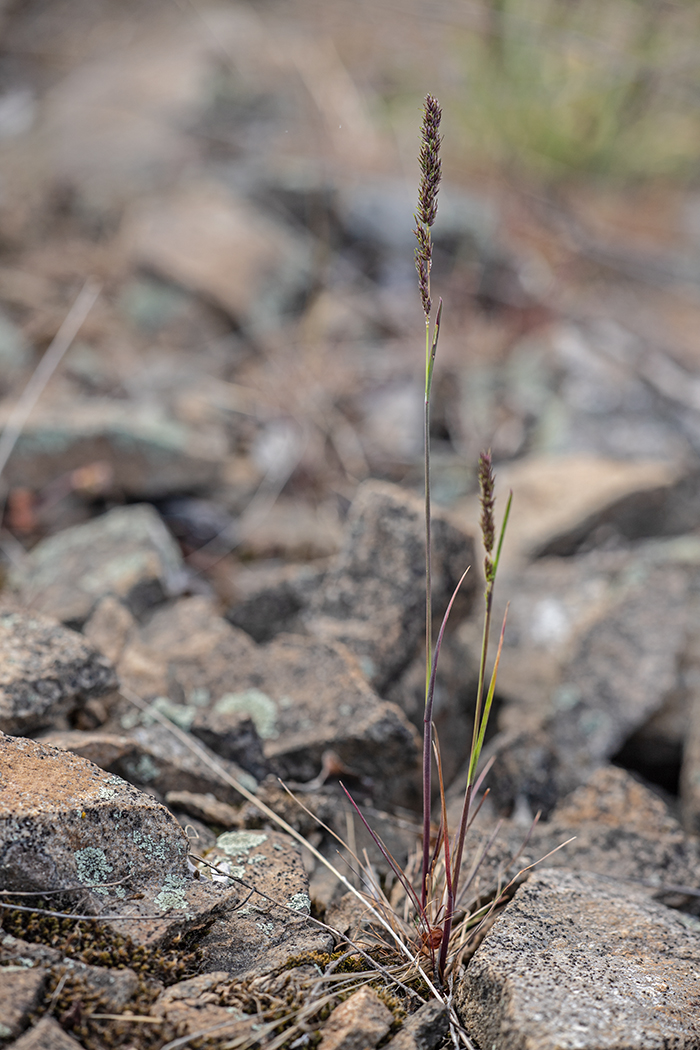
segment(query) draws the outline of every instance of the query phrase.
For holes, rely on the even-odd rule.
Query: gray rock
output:
[[[619,601],[579,637],[576,647],[553,697],[555,712],[549,725],[559,754],[567,756],[573,770],[613,756],[628,736],[658,710],[677,684],[679,660],[686,644],[689,579],[683,570],[666,567],[651,570],[627,590]]]
[[[283,632],[297,632],[301,627],[301,614],[321,584],[327,565],[325,561],[322,565],[264,565],[260,567],[253,566],[238,570],[234,580],[236,600],[226,613],[226,619],[235,626],[247,632],[256,642],[263,643]]]
[[[161,407],[155,404],[100,400],[93,402],[71,402],[68,408],[56,407],[38,411],[25,426],[4,472],[7,483],[12,487],[26,487],[36,491],[63,474],[96,462],[105,463],[110,469],[114,494],[125,494],[131,497],[153,499],[184,491],[201,491],[218,482],[222,460],[227,450],[225,439],[217,432],[201,432],[186,424],[164,415]]]
[[[469,1034],[483,1047],[498,1046],[499,1050],[618,1050],[622,1047],[638,1050],[665,1050],[670,1046],[690,1049],[700,1045],[700,1026],[696,1006],[700,992],[700,923],[670,910],[627,887],[621,888],[592,874],[547,870],[534,874],[500,916],[477,951],[457,989],[455,1005]]]
[[[570,868],[595,874],[659,899],[670,906],[691,908],[696,899],[682,891],[682,887],[698,887],[698,867],[700,860],[696,843],[688,837],[663,800],[624,770],[608,765],[593,772],[587,781],[557,805],[548,820],[531,827],[532,818],[504,820],[472,887],[474,897],[492,892],[499,878],[504,877],[506,882],[526,866],[546,860],[547,868]],[[463,873],[469,870],[495,831],[495,820],[482,813],[467,837]],[[455,824],[459,813],[456,807],[452,819]]]
[[[190,726],[192,734],[222,757],[235,763],[258,779],[263,779],[270,771],[270,767],[264,756],[261,740],[251,716],[236,710],[228,711],[224,710],[198,710]]]
[[[333,947],[332,934],[307,920],[311,905],[307,875],[298,846],[287,836],[275,831],[229,831],[220,836],[214,849],[207,851],[205,860],[218,868],[216,878],[229,877],[246,899],[244,905],[215,922],[200,942],[204,955],[203,967],[207,970],[227,970],[239,977],[265,974],[284,967],[290,958],[310,951],[331,952]]]
[[[393,1021],[393,1016],[372,988],[362,988],[355,992],[335,1009],[323,1028],[319,1050],[372,1050],[387,1033]]]
[[[13,1050],[81,1050],[81,1044],[65,1031],[58,1022],[48,1015],[39,1020],[36,1025],[22,1035],[12,1046]]]
[[[41,968],[5,967],[0,973],[0,1039],[6,1040],[18,1036],[28,1024],[30,1015],[40,1003],[49,974],[46,969]]]
[[[190,817],[209,825],[215,825],[227,829],[235,828],[241,826],[241,818],[239,810],[227,803],[219,801],[212,793],[203,794],[180,790],[167,792],[165,802],[171,810],[186,814]]]
[[[306,622],[310,631],[322,639],[342,642],[357,656],[366,675],[377,689],[383,690],[410,662],[425,627],[425,568],[423,506],[421,500],[395,486],[370,480],[361,486],[351,508],[342,550],[332,563],[310,607]],[[457,582],[475,555],[472,541],[444,515],[436,512],[433,522],[433,594],[435,613],[441,617]],[[469,574],[463,585],[462,604],[455,609],[456,620],[468,604],[475,586],[474,575]]]
[[[74,626],[82,626],[98,601],[108,596],[119,599],[136,617],[183,587],[184,568],[179,548],[152,506],[143,504],[116,508],[85,524],[72,527],[43,540],[31,551],[20,573],[15,573],[11,583],[20,589],[22,601],[33,609]]]
[[[367,684],[351,657],[338,645],[300,636],[283,635],[265,646],[256,646],[249,637],[216,615],[210,603],[204,598],[188,598],[156,613],[147,625],[134,635],[117,666],[122,682],[145,699],[169,697],[168,716],[189,729],[200,712],[210,711],[222,720],[220,725],[239,725],[240,714],[250,715],[262,740],[264,758],[283,778],[306,782],[319,775],[325,750],[332,748],[346,767],[359,776],[376,778],[377,794],[384,799],[387,792],[400,795],[415,770],[419,746],[415,730],[395,705],[381,701]],[[121,714],[120,732],[127,730],[140,741],[143,733],[133,729],[136,718],[133,708]],[[384,777],[385,769],[392,768],[392,779]],[[192,787],[188,790],[216,790]]]
[[[442,1003],[435,1001],[431,1001],[426,1003],[407,1019],[398,1034],[392,1038],[386,1046],[385,1050],[435,1050],[446,1035],[448,1030],[448,1015],[446,1006]]]
[[[99,600],[89,618],[83,626],[82,632],[95,647],[115,664],[122,654],[129,634],[136,624],[134,616],[122,602],[110,595]]]
[[[689,832],[696,834],[700,834],[700,690],[699,688],[690,706],[688,730],[683,751],[683,759],[681,773],[681,793],[684,822]]]
[[[117,684],[115,672],[108,660],[96,652],[81,636],[45,617],[22,612],[5,610],[0,612],[0,730],[9,733],[24,733],[48,726],[80,707],[91,697],[98,697],[114,690]]]
[[[79,897],[81,912],[101,915],[100,921],[139,944],[162,944],[182,932],[204,925],[220,910],[234,904],[236,893],[192,879],[187,863],[188,845],[186,837],[170,813],[154,799],[75,755],[31,740],[2,736],[0,742],[2,777],[0,784],[0,814],[2,818],[0,846],[0,888],[8,890],[55,890],[85,886]]]

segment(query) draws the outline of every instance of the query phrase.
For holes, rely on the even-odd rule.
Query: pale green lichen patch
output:
[[[8,1027],[2,1023],[0,1023],[0,1038],[6,1039],[11,1037],[13,1035],[13,1031]]]
[[[169,843],[167,839],[162,838],[156,839],[143,833],[139,828],[132,831],[132,839],[135,845],[149,857],[153,859],[164,861],[166,860],[173,845],[177,845],[178,848],[182,848],[179,842],[175,843]]]
[[[224,833],[217,838],[216,846],[229,856],[240,856],[249,853],[252,849],[256,848],[266,841],[268,837],[265,833],[249,831],[234,831]]]
[[[184,877],[173,874],[166,875],[161,892],[153,899],[161,912],[166,912],[174,909],[178,910],[182,910],[186,908],[188,903],[185,892],[185,888],[186,881]]]
[[[259,736],[264,739],[272,739],[280,736],[277,727],[277,705],[275,701],[258,689],[252,688],[241,692],[224,694],[214,706],[214,711],[221,714],[234,713],[249,714],[254,723]]]
[[[157,696],[147,710],[140,715],[140,722],[145,726],[150,726],[156,722],[157,718],[149,712],[155,711],[163,715],[183,730],[188,731],[196,714],[196,705],[184,705],[176,703],[166,696]]]
[[[311,909],[311,900],[308,894],[303,892],[295,893],[286,903],[286,906],[294,910],[308,914]]]
[[[107,861],[104,851],[95,847],[87,847],[74,853],[76,862],[77,874],[79,881],[85,884],[96,884],[108,881],[113,868]],[[103,887],[95,887],[95,893],[107,894],[108,890]]]

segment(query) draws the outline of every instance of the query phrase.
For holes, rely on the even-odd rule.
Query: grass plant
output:
[[[475,797],[488,769],[479,774],[479,765],[494,698],[497,672],[506,628],[504,618],[494,667],[487,685],[486,678],[494,590],[512,499],[510,493],[498,535],[494,513],[495,502],[493,466],[490,451],[481,452],[478,473],[481,509],[480,529],[484,550],[484,618],[475,709],[464,796],[459,824],[453,837],[448,826],[446,800],[439,746],[432,721],[437,667],[444,634],[455,599],[468,570],[467,566],[449,603],[433,647],[430,427],[430,401],[443,305],[440,298],[434,316],[431,292],[432,246],[431,230],[436,220],[441,176],[441,108],[437,99],[428,94],[424,105],[419,156],[420,178],[414,231],[417,242],[415,257],[419,289],[425,321],[424,448],[426,624],[426,672],[423,732],[423,833],[420,884],[418,892],[398,866],[356,806],[357,812],[405,891],[418,926],[422,951],[428,955],[433,978],[440,987],[448,977],[454,923],[460,895],[465,839],[471,821],[476,814]],[[431,836],[433,761],[438,775],[441,817],[436,841]],[[464,930],[460,931],[460,952],[464,944]]]

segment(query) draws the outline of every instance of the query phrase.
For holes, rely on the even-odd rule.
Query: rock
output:
[[[42,968],[26,969],[22,967],[8,967],[0,971],[0,1039],[8,1039],[18,1036],[28,1024],[30,1014],[39,1006],[48,977],[48,971]]]
[[[606,536],[616,535],[632,539],[662,533],[663,516],[671,489],[681,476],[683,470],[676,464],[655,460],[627,461],[580,453],[575,455],[533,456],[496,468],[497,505],[503,506],[509,489],[515,493],[515,511],[511,517],[501,563],[504,571],[533,557],[572,554],[598,530]],[[472,495],[455,509],[455,514],[471,529],[476,529],[480,513],[478,497]]]
[[[166,989],[151,1006],[151,1014],[156,1017],[162,1017],[165,1023],[182,1037],[202,1032],[210,1033],[216,1039],[230,1039],[235,1036],[241,1039],[252,1036],[256,1029],[256,1016],[246,1017],[239,1009],[217,1005],[216,1001],[230,987],[230,976],[227,971],[206,973],[178,983]]]
[[[566,755],[574,776],[579,769],[613,756],[628,736],[658,710],[677,685],[679,660],[686,646],[687,616],[686,604],[689,594],[689,575],[678,568],[665,567],[650,570],[635,581],[611,608],[579,637],[571,659],[553,696],[554,708],[550,729],[555,745],[562,756]]]
[[[119,660],[130,632],[136,623],[134,616],[122,602],[110,596],[99,599],[89,619],[83,624],[82,632],[95,647],[114,664]]]
[[[205,925],[223,908],[234,903],[235,894],[193,879],[188,868],[186,837],[170,813],[152,798],[76,755],[29,740],[4,736],[0,738],[3,778],[0,788],[0,813],[3,818],[0,846],[0,887],[7,890],[53,890],[84,885],[79,898],[81,911],[100,915],[100,921],[138,944],[163,944],[181,932]]]
[[[238,553],[242,558],[253,559],[279,558],[291,561],[309,561],[327,558],[337,554],[342,541],[342,532],[336,502],[329,500],[316,506],[299,498],[281,496],[265,514],[243,523]]]
[[[98,462],[106,464],[111,473],[114,496],[154,499],[185,491],[200,491],[216,484],[220,473],[221,462],[227,451],[225,439],[219,431],[201,431],[165,415],[161,407],[151,404],[101,400],[78,402],[37,409],[24,428],[3,473],[9,487],[25,487],[37,491],[67,472]],[[0,407],[0,426],[4,425],[13,406],[5,404]]]
[[[327,566],[325,562],[320,566],[315,564],[265,565],[238,568],[233,583],[236,594],[236,600],[226,613],[226,619],[235,626],[245,631],[258,643],[266,642],[282,632],[299,632],[301,628],[301,614],[321,584]]]
[[[690,834],[700,834],[700,689],[695,695],[690,706],[688,730],[683,751],[683,759],[681,773],[681,793],[684,823]]]
[[[239,811],[227,803],[219,801],[212,793],[203,794],[179,790],[167,792],[165,802],[171,810],[183,811],[198,820],[208,824],[216,825],[228,829],[240,826],[241,818]]]
[[[0,958],[3,972],[19,971],[33,966],[50,967],[54,983],[79,985],[87,991],[93,1001],[99,1000],[99,1008],[103,1011],[113,1013],[122,1010],[142,986],[143,978],[127,967],[118,969],[89,965],[65,955],[66,950],[70,951],[69,942],[58,949],[39,943],[32,943],[8,934],[0,938]],[[149,978],[150,988],[157,987],[157,982]],[[55,938],[60,944],[60,937]]]
[[[407,1019],[398,1033],[386,1045],[385,1050],[435,1050],[447,1034],[448,1028],[448,1015],[446,1006],[442,1003],[435,1001],[431,1001],[426,1003]]]
[[[360,988],[334,1010],[322,1031],[322,1038],[318,1050],[369,1050],[377,1045],[389,1030],[394,1017],[371,988]]]
[[[371,480],[361,486],[351,507],[342,550],[332,563],[310,607],[306,622],[310,631],[322,639],[342,642],[357,656],[368,678],[379,691],[383,690],[411,660],[425,627],[425,568],[423,510],[422,501],[397,487]],[[433,595],[436,614],[441,616],[461,575],[474,558],[472,541],[443,515],[436,513],[433,522]],[[463,609],[474,589],[473,574],[463,584]]]
[[[133,208],[124,228],[124,238],[131,261],[199,294],[223,309],[239,323],[257,332],[263,332],[278,323],[280,317],[306,288],[310,263],[309,247],[304,239],[257,209],[254,205],[217,185],[195,182],[175,193],[140,203]]]
[[[699,858],[697,843],[687,836],[663,800],[624,770],[609,766],[599,769],[555,808],[549,819],[532,827],[532,815],[503,819],[469,892],[474,902],[493,892],[499,880],[502,886],[528,865],[545,863],[548,868],[565,868],[595,874],[613,885],[629,886],[631,891],[655,898],[669,906],[695,911],[697,898],[683,889],[697,887]],[[463,866],[463,878],[496,832],[496,821],[483,811],[467,836]],[[456,826],[458,810],[451,812],[451,826]]]
[[[116,675],[109,661],[95,651],[81,636],[45,617],[17,611],[0,611],[0,731],[18,734],[49,726],[82,706],[90,698],[107,694],[117,686]]]
[[[498,1046],[500,1050],[559,1050],[564,1047],[593,1050],[634,1046],[637,1050],[661,1050],[671,1045],[690,1048],[699,1044],[700,1032],[696,1004],[700,995],[700,923],[670,910],[627,887],[621,888],[592,874],[546,870],[532,876],[500,916],[477,951],[457,989],[455,1005],[469,1034],[483,1047]]]
[[[624,770],[609,766],[600,769],[556,807],[549,820],[536,828],[525,852],[535,860],[575,835],[575,840],[546,861],[548,867],[565,867],[607,876],[617,882],[628,879],[635,889],[644,882],[647,892],[668,900],[683,898],[682,894],[666,891],[663,886],[696,886],[698,881],[698,852],[696,844],[685,835],[681,826],[662,799]]]
[[[13,1050],[81,1050],[81,1044],[65,1031],[58,1022],[49,1016],[43,1016],[36,1025],[22,1035],[12,1046]]]
[[[319,774],[326,749],[332,748],[346,767],[360,777],[377,777],[376,793],[391,792],[398,796],[406,787],[402,779],[413,774],[418,754],[417,735],[397,706],[381,701],[368,686],[352,660],[339,646],[310,638],[286,635],[258,648],[247,635],[216,615],[206,598],[188,598],[158,612],[134,636],[117,666],[122,682],[145,699],[169,697],[168,717],[189,728],[201,711],[210,711],[220,719],[218,726],[240,726],[240,714],[251,716],[262,742],[265,761],[284,779],[309,781]],[[144,729],[133,729],[136,713],[131,709],[122,715],[120,726],[144,744]],[[392,768],[393,781],[388,784],[382,770]],[[217,788],[189,786],[188,790],[205,791]],[[147,746],[154,747],[158,736],[158,730]],[[177,783],[171,783],[167,790],[177,790]]]
[[[190,728],[193,735],[222,757],[237,764],[257,779],[261,780],[269,773],[270,768],[264,757],[261,740],[251,716],[235,709],[227,711],[221,703],[218,710],[198,710],[193,718]]]
[[[136,616],[181,590],[184,582],[184,568],[179,549],[155,510],[148,503],[116,508],[90,522],[67,529],[40,542],[29,554],[20,572],[14,575],[12,583],[21,590],[22,601],[34,610],[75,626],[81,626],[87,619],[98,601],[109,596],[120,601]]]
[[[333,947],[332,934],[307,920],[311,906],[308,890],[308,879],[299,848],[289,837],[274,830],[232,831],[218,837],[216,847],[206,853],[205,861],[217,867],[217,878],[228,876],[245,896],[245,903],[213,924],[200,942],[204,955],[203,967],[207,970],[225,970],[239,977],[265,974],[285,966],[289,959],[306,952],[331,952]]]
[[[41,741],[52,746],[61,748],[88,759],[104,770],[116,774],[125,780],[161,797],[176,789],[199,793],[216,792],[224,802],[241,802],[241,796],[220,774],[199,755],[190,750],[184,743],[145,714],[142,719],[150,724],[134,726],[128,736],[99,732],[68,732],[47,734]],[[234,764],[211,754],[212,759],[250,791],[255,791],[256,780]]]

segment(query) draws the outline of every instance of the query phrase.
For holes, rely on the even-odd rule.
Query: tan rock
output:
[[[503,509],[509,489],[514,491],[513,511],[508,526],[508,537],[503,551],[502,564],[504,569],[541,553],[562,553],[573,548],[599,524],[615,522],[635,509],[638,514],[646,514],[659,508],[667,491],[680,477],[682,470],[678,465],[655,461],[618,461],[586,454],[559,456],[532,456],[496,469],[497,506]],[[478,497],[472,496],[462,502],[454,511],[470,530],[477,531],[480,512]]]
[[[393,1021],[393,1016],[374,991],[368,988],[361,988],[334,1010],[324,1028],[319,1050],[371,1050],[387,1033]]]

